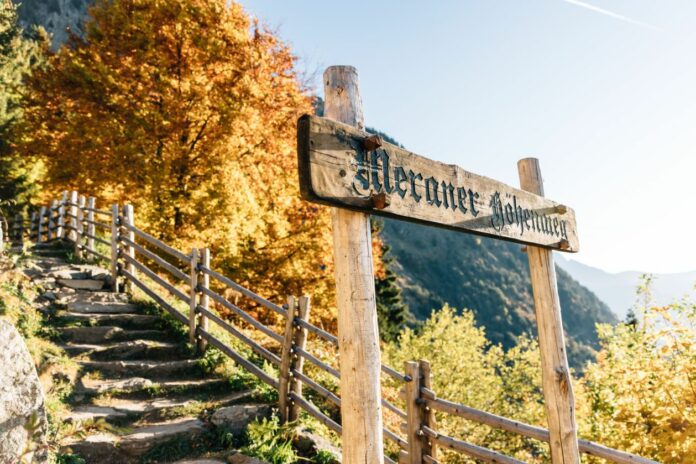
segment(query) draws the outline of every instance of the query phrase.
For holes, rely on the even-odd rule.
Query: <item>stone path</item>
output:
[[[67,264],[64,250],[55,245],[37,245],[32,251],[33,258],[27,262],[25,273],[44,289],[45,310],[49,313],[57,332],[56,341],[80,366],[74,393],[70,399],[71,409],[64,421],[73,423],[84,435],[74,434],[61,445],[62,452],[78,454],[88,463],[113,464],[151,462],[170,462],[185,458],[181,463],[213,464],[227,462],[242,464],[261,462],[241,455],[224,456],[225,460],[205,458],[196,459],[208,450],[199,448],[214,436],[216,424],[240,431],[254,418],[270,414],[270,405],[252,403],[249,391],[233,391],[226,379],[204,374],[192,352],[188,351],[180,335],[167,331],[160,318],[143,312],[142,308],[129,302],[127,295],[111,292],[108,272],[96,266]]]

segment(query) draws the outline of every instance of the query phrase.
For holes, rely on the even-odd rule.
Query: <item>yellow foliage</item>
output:
[[[311,110],[311,99],[294,70],[295,60],[287,46],[250,19],[239,4],[222,0],[100,0],[91,9],[84,39],[75,38],[50,58],[47,66],[31,78],[21,150],[46,164],[45,193],[49,197],[64,189],[74,189],[97,197],[100,208],[115,202],[134,204],[136,225],[186,252],[193,246],[210,246],[216,268],[270,299],[283,301],[288,294],[310,293],[314,298],[315,316],[325,324],[333,323],[332,253],[327,209],[300,201],[296,169],[296,118]]]
[[[642,290],[646,297],[637,312],[637,319],[631,324],[622,324],[615,327],[603,325],[598,328],[602,346],[596,363],[589,365],[583,379],[578,411],[582,435],[606,445],[648,457],[666,463],[696,463],[696,324],[696,304],[685,300],[664,307],[654,306],[649,299],[649,280]]]

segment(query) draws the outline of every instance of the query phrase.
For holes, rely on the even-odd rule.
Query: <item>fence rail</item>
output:
[[[340,341],[336,336],[309,322],[310,298],[289,296],[286,306],[275,304],[213,269],[209,249],[193,249],[188,253],[179,250],[135,226],[132,205],[112,205],[109,210],[97,209],[95,198],[82,196],[75,192],[63,192],[61,198],[33,212],[27,221],[21,215],[0,223],[0,242],[22,247],[26,237],[35,244],[61,239],[73,242],[76,257],[108,264],[112,273],[112,286],[115,291],[137,288],[151,298],[176,320],[188,327],[190,340],[201,351],[212,345],[261,381],[278,390],[280,415],[283,421],[296,421],[302,410],[338,434],[342,433],[341,424],[329,412],[337,413],[341,405],[341,397],[332,387],[340,376],[339,370],[317,356],[308,345],[308,334],[336,349]],[[411,361],[404,364],[404,374],[387,365],[382,365],[383,378],[402,386],[399,396],[404,408],[382,397],[383,411],[394,416],[400,425],[399,430],[383,429],[384,440],[397,448],[399,464],[438,464],[439,449],[446,449],[484,462],[514,464],[523,462],[499,452],[467,442],[464,437],[450,437],[438,431],[436,416],[450,415],[546,443],[550,440],[548,430],[439,398],[431,386],[430,367],[428,361]],[[652,460],[579,439],[579,449],[583,453],[621,464],[656,464]],[[227,289],[280,316],[284,327],[280,334],[224,295]],[[312,377],[311,371],[327,373],[334,381],[327,385]],[[262,367],[262,362],[267,362],[277,370],[277,378]],[[224,308],[233,318],[223,318],[215,308]],[[181,311],[169,297],[184,304],[189,311]],[[268,347],[253,334],[265,337],[273,347]],[[228,335],[234,343],[226,343],[218,333]],[[397,464],[391,457],[386,456],[385,463]],[[310,399],[316,397],[324,401],[323,406]],[[251,333],[240,328],[238,323],[243,324]]]

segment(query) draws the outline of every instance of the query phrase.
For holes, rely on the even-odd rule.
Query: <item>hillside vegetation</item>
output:
[[[478,324],[485,327],[488,339],[509,349],[518,343],[521,336],[534,334],[536,330],[533,302],[527,257],[517,244],[399,221],[384,219],[383,237],[395,259],[395,271],[400,277],[398,281],[405,301],[413,314],[420,320],[427,318],[433,310],[438,310],[446,304],[458,309],[467,308],[473,311]],[[571,364],[578,368],[593,358],[599,345],[595,323],[616,323],[616,318],[605,304],[561,269],[557,268],[558,281],[564,326],[568,335],[566,340]]]
[[[181,250],[210,245],[217,270],[269,299],[282,302],[288,294],[311,294],[313,322],[332,332],[336,327],[331,230],[328,209],[302,201],[297,188],[295,122],[300,114],[313,111],[313,90],[305,86],[290,47],[254,21],[239,3],[220,0],[99,0],[90,11],[83,38],[76,37],[53,53],[39,35],[30,39],[18,29],[10,0],[0,0],[9,13],[1,18],[16,40],[31,40],[32,57],[11,55],[15,47],[3,47],[2,71],[21,65],[22,74],[0,92],[17,110],[5,126],[6,147],[0,154],[12,173],[2,198],[26,212],[68,188],[96,196],[102,209],[114,202],[134,202],[136,224]],[[545,422],[539,380],[539,354],[533,338],[534,318],[526,259],[518,245],[387,220],[373,243],[384,357],[392,365],[419,358],[432,360],[435,390],[454,401],[542,426]],[[559,270],[559,289],[573,365],[585,368],[576,381],[578,419],[582,436],[670,463],[696,463],[695,405],[696,401],[696,310],[690,301],[664,308],[644,300],[630,323],[620,325],[600,300]],[[544,446],[455,421],[442,422],[443,430],[533,462],[548,462]],[[413,324],[403,304],[402,297],[423,324]],[[256,307],[244,307],[262,319],[273,318]],[[325,382],[325,387],[335,392],[339,386]],[[337,363],[334,352],[325,356]]]

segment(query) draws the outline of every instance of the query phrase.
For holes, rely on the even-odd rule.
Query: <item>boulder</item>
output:
[[[270,464],[265,461],[262,461],[256,458],[247,456],[240,453],[236,453],[228,456],[227,461],[228,464]]]
[[[101,280],[81,279],[58,279],[57,282],[61,286],[75,289],[84,290],[101,290],[104,286],[105,282]]]
[[[47,424],[44,401],[44,396],[37,372],[29,352],[23,339],[14,326],[0,317],[0,389],[0,462],[20,462],[20,458],[27,462],[42,463],[47,461],[45,450]]]
[[[331,454],[333,458],[333,463],[337,464],[341,463],[341,458],[342,454],[340,449],[329,440],[306,429],[303,429],[298,431],[293,441],[293,445],[300,455],[309,458],[313,457],[321,451]]]
[[[91,278],[89,273],[81,270],[65,266],[67,267],[58,268],[54,269],[46,275],[55,279],[70,280],[72,279],[77,280],[82,280]]]
[[[266,418],[271,417],[272,409],[270,405],[266,404],[241,404],[220,408],[211,416],[211,421],[215,426],[227,428],[233,432],[241,432],[252,422],[257,419]]]

